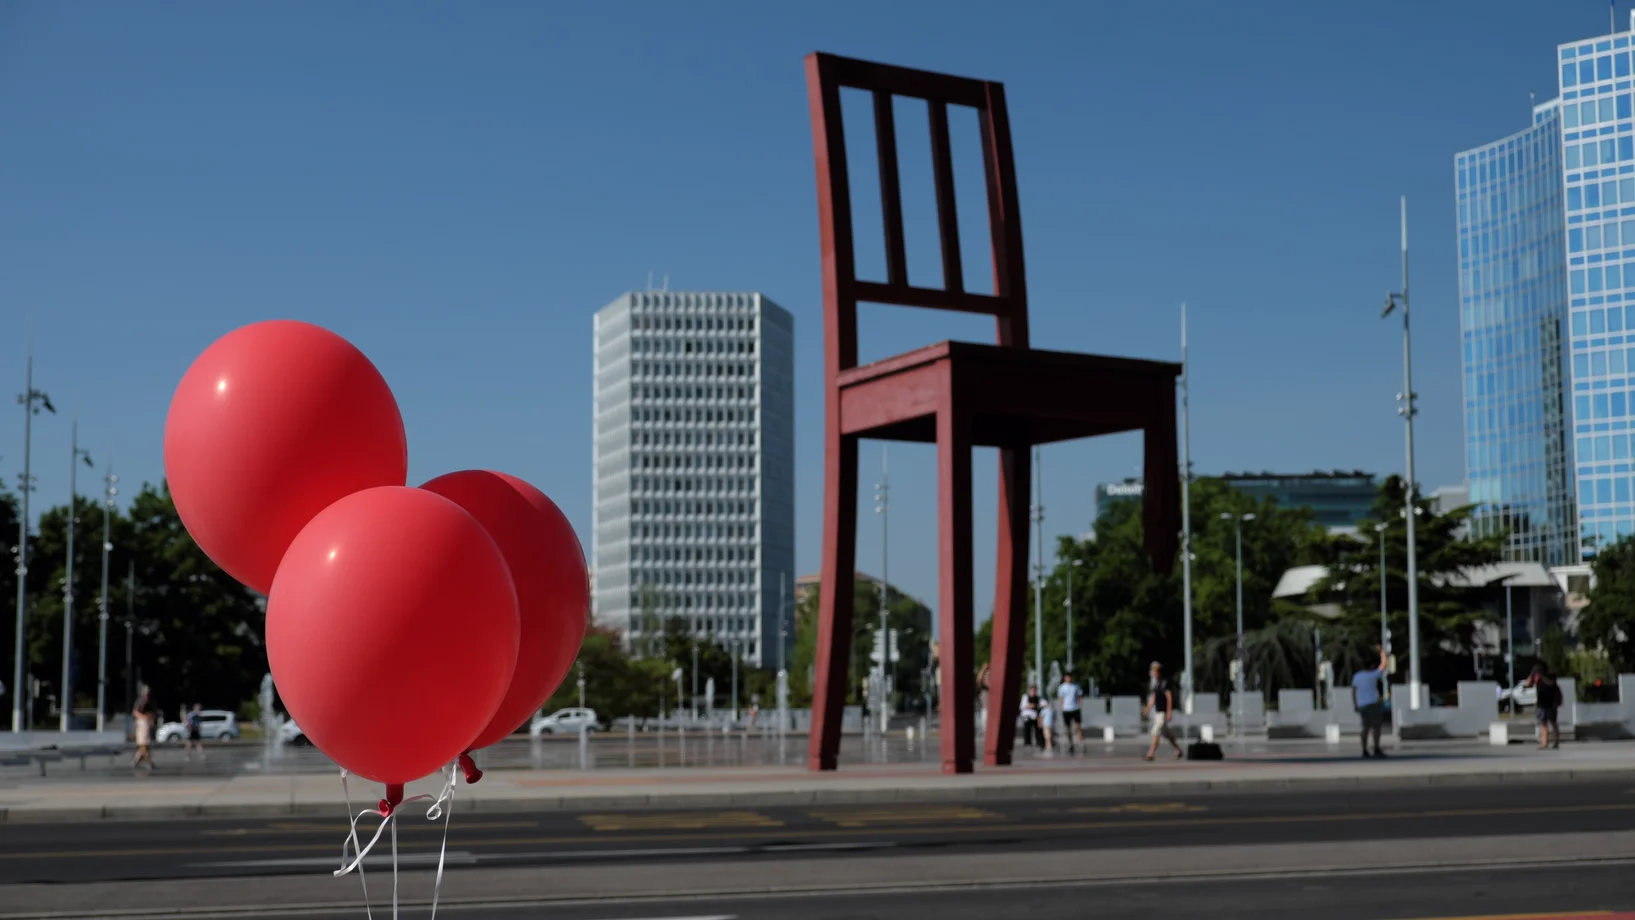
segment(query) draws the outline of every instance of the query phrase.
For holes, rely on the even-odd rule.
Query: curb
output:
[[[456,805],[463,812],[484,814],[639,810],[850,805],[963,803],[1044,799],[1093,799],[1153,795],[1249,794],[1282,791],[1325,791],[1423,788],[1445,786],[1530,786],[1580,782],[1635,782],[1635,765],[1613,768],[1374,776],[1249,778],[1216,780],[1165,780],[913,788],[823,788],[722,793],[614,794],[467,800]],[[85,823],[102,820],[159,820],[201,818],[274,818],[296,816],[332,816],[341,805],[337,802],[292,802],[280,804],[129,805],[40,809],[0,809],[0,824]]]

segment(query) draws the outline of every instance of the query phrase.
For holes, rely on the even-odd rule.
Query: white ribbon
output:
[[[368,920],[372,920],[372,909],[368,893],[366,877],[360,860],[356,866],[362,885],[366,909],[366,916]],[[352,802],[349,791],[348,771],[342,767],[340,773],[348,815],[352,815]],[[356,820],[351,823],[349,840],[353,849],[357,851],[360,847],[356,832]],[[346,861],[346,843],[343,843],[342,863]]]
[[[445,826],[435,881],[431,917],[435,918],[445,866],[449,826],[452,816],[452,802],[458,778],[458,760],[450,764],[448,778],[437,796],[421,794],[406,798],[386,813],[374,808],[361,810],[351,817],[348,837],[343,840],[341,867],[332,874],[337,878],[356,870],[363,882],[367,918],[373,920],[362,863],[390,826],[393,863],[393,919],[398,918],[398,870],[396,825],[394,819],[407,804],[424,800],[433,800],[426,813],[426,820],[433,821],[443,818]],[[383,818],[367,845],[360,846],[357,828],[359,821],[371,815]],[[348,772],[343,769],[341,773],[348,814],[353,814],[347,780]],[[356,854],[348,861],[348,853]]]

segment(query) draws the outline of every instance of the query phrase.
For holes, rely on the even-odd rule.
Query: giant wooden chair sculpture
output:
[[[822,249],[825,356],[825,480],[820,614],[809,767],[828,771],[836,767],[852,637],[860,437],[936,443],[939,491],[941,760],[944,772],[969,772],[974,759],[971,452],[974,445],[1000,448],[997,578],[985,763],[1009,764],[1022,674],[1026,605],[1031,445],[1133,430],[1144,431],[1146,545],[1154,566],[1168,570],[1179,539],[1179,471],[1176,447],[1175,364],[1031,349],[1017,189],[1003,85],[819,54],[805,59],[813,129]],[[944,288],[934,290],[908,284],[892,98],[899,95],[928,102]],[[883,283],[857,279],[840,92],[842,86],[873,92],[888,279]],[[966,291],[958,235],[947,106],[975,107],[981,127],[995,294]],[[995,316],[997,345],[948,341],[858,367],[857,306],[861,301]]]

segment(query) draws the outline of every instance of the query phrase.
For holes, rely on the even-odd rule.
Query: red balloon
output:
[[[501,740],[527,721],[562,684],[579,652],[589,618],[589,584],[584,555],[578,538],[557,504],[529,483],[504,473],[470,470],[445,474],[420,487],[446,497],[473,515],[494,539],[509,566],[516,589],[522,633],[515,672],[505,698],[471,748],[476,750]]]
[[[470,746],[504,698],[516,663],[520,630],[515,589],[503,555],[480,523],[455,503],[425,490],[382,486],[348,495],[319,513],[293,541],[280,566],[267,603],[266,642],[273,678],[288,712],[313,744],[351,773],[388,785],[408,782],[442,768]]]
[[[407,483],[407,446],[399,406],[379,371],[355,346],[330,331],[306,323],[280,320],[247,325],[218,339],[191,364],[175,392],[167,415],[164,448],[165,471],[178,514],[199,547],[237,581],[266,594],[285,550],[309,520],[334,501],[362,489]]]

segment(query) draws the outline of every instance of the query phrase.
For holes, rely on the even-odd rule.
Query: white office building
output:
[[[738,651],[752,665],[780,666],[780,622],[785,624],[784,643],[793,644],[794,528],[793,317],[759,293],[649,292],[623,294],[595,315],[593,567],[595,623],[620,632],[628,647],[642,654],[654,649],[667,624],[679,618],[694,633]]]

